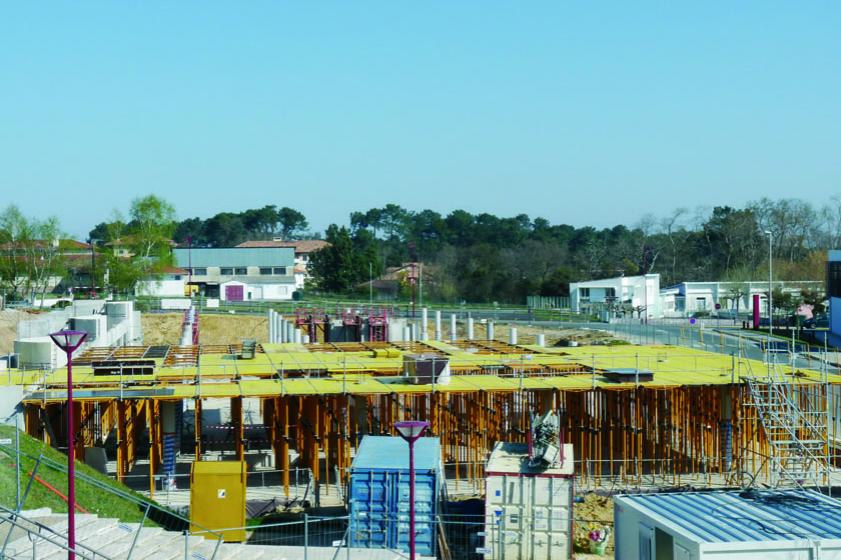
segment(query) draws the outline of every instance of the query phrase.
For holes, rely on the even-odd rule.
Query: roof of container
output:
[[[408,445],[401,437],[377,436],[365,435],[362,440],[352,464],[352,469],[409,470],[409,454]],[[431,437],[422,437],[415,442],[414,456],[415,470],[439,470],[441,463],[441,451],[439,438]]]
[[[807,539],[841,539],[841,502],[810,490],[786,490],[782,491],[752,491],[748,492],[728,491],[665,493],[616,496],[617,507],[630,506],[668,525],[677,526],[683,534],[697,542],[708,543],[767,541],[787,541]]]
[[[574,472],[573,451],[573,445],[569,444],[563,445],[563,460],[559,466],[554,468],[540,468],[530,467],[528,463],[528,445],[519,443],[497,442],[492,451],[485,470],[489,476],[496,473],[505,474],[521,474],[529,476],[573,476]]]

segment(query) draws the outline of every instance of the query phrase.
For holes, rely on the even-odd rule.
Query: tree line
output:
[[[413,211],[394,204],[350,213],[348,224],[331,224],[322,235],[331,247],[313,254],[311,290],[346,294],[366,289],[360,286],[373,276],[408,262],[423,262],[425,297],[442,301],[523,302],[527,294],[567,295],[569,282],[611,276],[660,273],[662,286],[685,281],[731,280],[742,281],[766,279],[770,243],[776,280],[824,280],[826,250],[841,245],[841,197],[833,197],[819,207],[798,199],[759,199],[743,207],[679,208],[663,216],[646,215],[634,224],[602,228],[553,224],[543,218],[521,214],[511,217],[455,210],[445,215],[430,209]],[[209,218],[177,219],[175,207],[163,199],[150,195],[133,200],[126,219],[118,211],[90,231],[89,240],[98,248],[112,288],[129,291],[140,278],[170,263],[170,242],[199,247],[230,247],[247,240],[318,238],[322,233],[309,231],[307,216],[294,208],[269,205],[236,213],[223,212]],[[23,293],[44,280],[44,247],[27,260],[24,253],[30,240],[62,237],[58,220],[26,218],[12,205],[0,215],[0,243],[4,247],[0,267],[0,281],[5,292]],[[61,273],[61,251],[47,257],[54,273]],[[122,252],[112,250],[116,243],[127,249]]]

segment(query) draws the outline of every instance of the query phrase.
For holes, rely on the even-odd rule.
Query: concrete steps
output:
[[[219,545],[214,541],[194,536],[185,537],[183,533],[145,526],[138,533],[139,523],[125,523],[109,518],[100,518],[91,514],[76,514],[76,531],[77,543],[96,551],[98,559],[126,560],[131,550],[131,560],[211,560],[215,551],[215,560],[231,560],[243,558],[247,560],[304,560],[304,551],[303,547],[224,543]],[[61,560],[67,557],[66,550],[45,540],[35,539],[35,551],[33,555],[33,543],[30,535],[22,529],[14,529],[11,534],[4,558],[19,560],[28,559]],[[60,536],[44,531],[56,541],[66,542],[67,514],[53,514],[48,511],[40,511],[22,512],[18,522],[28,527],[34,527],[36,521],[49,528]],[[372,549],[341,550],[338,557],[342,559],[361,560],[392,560],[396,557],[393,551]],[[333,560],[337,551],[329,547],[310,547],[307,556],[308,560]],[[92,554],[79,546],[77,558],[90,558]],[[7,524],[0,524],[0,538],[9,533]],[[136,536],[136,544],[131,548]]]

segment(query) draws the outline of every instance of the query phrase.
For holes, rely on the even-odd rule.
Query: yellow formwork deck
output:
[[[648,370],[654,373],[654,380],[639,384],[651,388],[669,388],[685,386],[739,384],[743,375],[761,375],[769,367],[761,362],[693,349],[667,346],[588,346],[565,348],[518,347],[524,352],[513,354],[477,354],[447,343],[430,341],[425,344],[448,359],[453,373],[448,383],[417,385],[404,382],[397,374],[403,369],[403,353],[396,358],[374,357],[372,352],[339,351],[335,352],[312,351],[302,344],[265,344],[253,359],[240,359],[234,354],[201,354],[197,365],[182,367],[157,366],[151,375],[102,376],[94,374],[91,366],[74,366],[73,371],[74,386],[84,390],[75,396],[82,401],[113,397],[115,387],[120,387],[122,397],[164,399],[331,395],[421,394],[433,392],[447,393],[555,389],[573,391],[597,388],[628,389],[636,384],[609,382],[602,372],[619,368]],[[36,402],[63,400],[63,389],[66,385],[66,367],[49,373],[11,370],[0,379],[0,385],[21,384],[48,390],[34,392],[26,399]],[[796,378],[802,383],[821,382],[821,374],[814,370],[796,370]],[[830,384],[841,384],[841,376],[831,374],[825,377]],[[791,368],[782,365],[778,368],[785,374],[792,374]]]

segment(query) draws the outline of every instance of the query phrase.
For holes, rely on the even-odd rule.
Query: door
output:
[[[226,300],[231,301],[243,301],[244,291],[244,287],[241,285],[229,285],[225,287],[225,292]]]
[[[654,532],[653,528],[642,523],[639,526],[639,560],[654,560],[653,550],[654,546]]]

